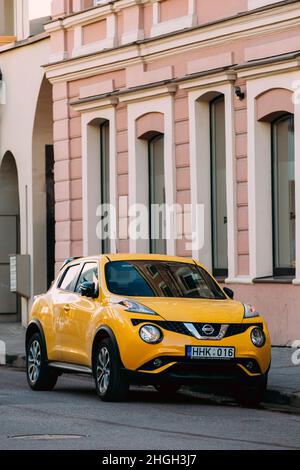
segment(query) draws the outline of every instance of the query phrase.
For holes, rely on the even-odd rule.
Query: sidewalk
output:
[[[300,364],[296,367],[292,362],[292,355],[295,350],[291,348],[282,348],[274,347],[272,350],[272,364],[269,376],[268,390],[265,397],[265,402],[269,404],[280,405],[286,405],[300,409]],[[4,341],[6,345],[6,365],[19,368],[25,368],[25,329],[20,324],[8,323],[0,324],[0,341]],[[0,347],[0,365],[1,363],[1,349]],[[298,357],[300,360],[300,351]]]

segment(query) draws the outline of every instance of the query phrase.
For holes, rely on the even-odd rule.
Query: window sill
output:
[[[279,276],[273,277],[275,276],[269,276],[271,277],[266,277],[253,279],[253,283],[256,284],[293,284],[293,283],[295,276]]]
[[[227,276],[214,276],[217,282],[221,284],[225,284],[225,283]]]

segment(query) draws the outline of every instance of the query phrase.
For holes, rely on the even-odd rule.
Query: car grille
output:
[[[133,326],[136,326],[140,324],[147,323],[155,324],[156,325],[163,329],[188,336],[195,337],[187,328],[183,322],[159,321],[147,321],[140,319],[131,319]],[[263,323],[240,323],[238,324],[230,324],[224,336],[224,337],[228,337],[235,336],[241,334],[245,332],[251,327],[255,326],[263,328]],[[203,332],[203,327],[208,323],[193,323],[193,325],[201,336],[206,336]],[[210,338],[212,339],[220,333],[221,328],[222,324],[210,323],[210,324],[214,329],[214,335]]]

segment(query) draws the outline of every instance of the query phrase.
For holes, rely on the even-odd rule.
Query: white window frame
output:
[[[212,266],[211,197],[210,163],[211,159],[210,148],[210,109],[209,102],[200,101],[203,96],[211,92],[223,94],[225,101],[226,150],[226,175],[227,197],[227,215],[228,221],[227,225],[228,237],[228,276],[226,283],[244,282],[237,278],[237,233],[236,210],[236,186],[235,151],[234,116],[233,101],[235,97],[231,80],[235,77],[225,77],[219,77],[220,83],[216,82],[209,85],[204,82],[198,81],[180,87],[189,91],[190,139],[190,163],[191,185],[191,198],[193,210],[200,204],[204,204],[204,244],[202,248],[193,250],[193,257],[199,260],[211,270]],[[196,223],[196,218],[192,217],[193,223]],[[198,230],[194,225],[192,231]]]
[[[283,88],[295,92],[291,87],[298,79],[297,72],[292,72],[288,74],[266,76],[248,81],[247,89],[248,103],[248,186],[249,221],[250,268],[250,276],[252,280],[259,277],[273,276],[273,256],[272,247],[273,239],[272,222],[271,173],[271,158],[265,159],[263,166],[260,160],[261,152],[271,155],[271,145],[270,124],[257,121],[256,108],[256,98],[263,93],[276,88]],[[295,187],[296,209],[296,276],[292,283],[300,285],[300,172],[300,104],[294,102],[295,142]]]
[[[99,221],[96,212],[101,200],[100,187],[100,174],[101,170],[100,163],[100,128],[97,126],[89,125],[96,119],[104,121],[109,121],[110,149],[110,204],[117,208],[117,186],[116,147],[116,111],[114,106],[109,108],[87,111],[82,114],[82,169],[83,191],[83,252],[84,256],[89,256],[101,252],[101,240],[98,239],[96,233],[96,225]],[[113,241],[111,239],[110,249],[112,253],[116,253],[116,233]]]
[[[137,203],[145,204],[148,208],[149,202],[149,195],[146,189],[148,186],[147,171],[139,166],[148,164],[148,142],[138,138],[136,132],[136,122],[138,118],[149,113],[158,112],[164,114],[164,145],[165,175],[169,176],[165,179],[166,205],[174,205],[176,201],[176,179],[175,156],[175,135],[174,112],[174,98],[171,93],[166,96],[154,98],[145,101],[141,96],[141,101],[137,102],[128,103],[128,136],[129,150],[128,154],[129,158],[129,208]],[[150,249],[149,240],[134,239],[130,239],[130,252],[134,253],[141,252],[149,253]],[[174,217],[171,221],[170,232],[170,237],[167,241],[167,255],[176,255],[175,224],[175,213]],[[142,173],[146,179],[141,178]]]

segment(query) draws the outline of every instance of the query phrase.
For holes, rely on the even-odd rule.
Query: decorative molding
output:
[[[180,53],[187,53],[194,50],[213,46],[224,45],[235,40],[242,40],[258,34],[270,35],[277,31],[283,31],[290,30],[290,28],[299,25],[300,9],[298,4],[292,3],[276,8],[275,12],[272,10],[264,10],[243,16],[239,16],[222,22],[186,31],[180,31],[162,38],[149,40],[145,43],[133,44],[125,48],[115,48],[109,51],[103,51],[93,56],[85,56],[76,58],[76,63],[73,58],[63,63],[52,64],[46,65],[48,75],[50,79],[64,75],[64,80],[68,74],[78,73],[84,69],[85,77],[93,74],[97,66],[105,66],[106,71],[114,70],[125,61],[136,60],[152,61]],[[49,32],[49,26],[51,23],[46,27]],[[240,70],[239,73],[245,73]]]
[[[110,107],[115,107],[118,103],[119,102],[118,97],[109,97],[106,96],[102,97],[95,97],[92,99],[84,100],[81,104],[80,101],[72,102],[70,104],[74,110],[75,111],[81,113],[85,113],[94,110],[102,109]]]

